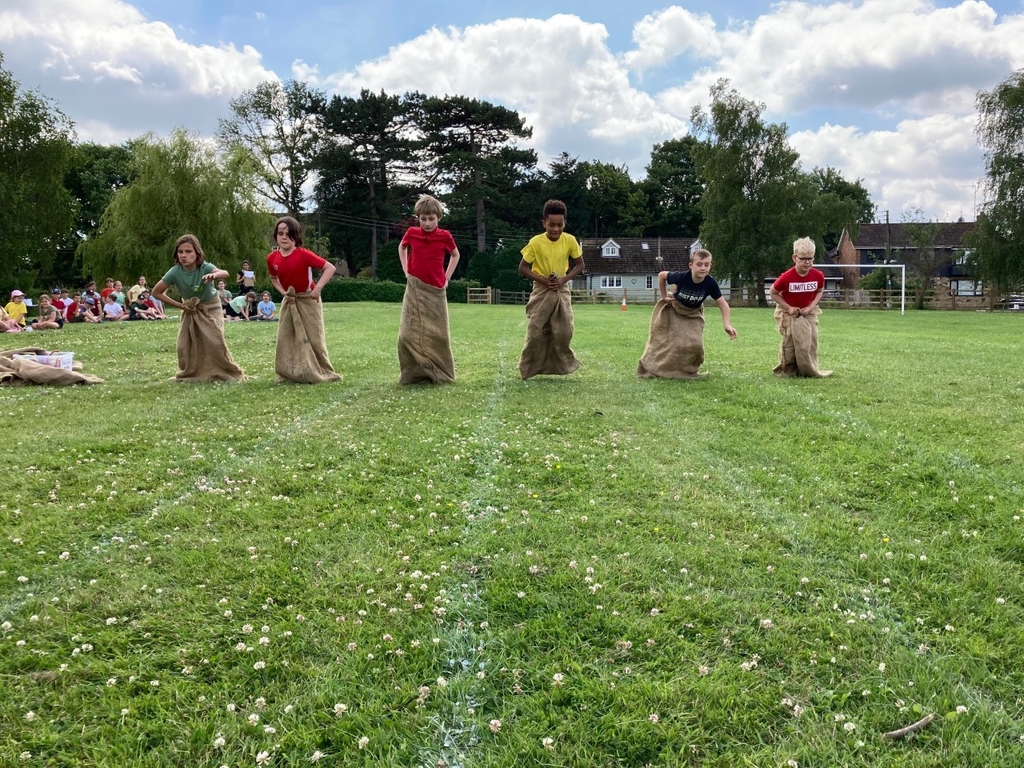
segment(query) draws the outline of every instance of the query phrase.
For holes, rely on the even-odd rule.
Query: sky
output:
[[[560,153],[627,166],[633,178],[643,178],[653,145],[689,133],[692,108],[709,105],[709,87],[723,77],[744,97],[765,104],[764,119],[785,124],[805,170],[831,165],[851,180],[860,179],[877,205],[879,220],[921,216],[938,221],[971,220],[984,200],[984,158],[974,135],[977,91],[990,89],[1024,65],[1024,0],[866,0],[795,2],[565,0],[560,3],[478,0],[435,2],[293,0],[290,4],[260,0],[0,0],[0,44],[5,66],[24,88],[41,90],[73,120],[79,140],[113,144],[150,132],[165,137],[178,125],[210,137],[229,112],[228,100],[268,79],[301,79],[330,94],[357,95],[362,90],[464,95],[517,110],[533,130],[531,145],[543,165]]]

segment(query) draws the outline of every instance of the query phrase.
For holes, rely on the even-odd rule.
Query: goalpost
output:
[[[835,269],[854,268],[859,269],[863,268],[886,269],[896,269],[900,270],[900,311],[901,315],[905,315],[906,277],[906,264],[888,264],[866,263],[864,264],[814,264],[813,266],[824,272],[825,269]]]

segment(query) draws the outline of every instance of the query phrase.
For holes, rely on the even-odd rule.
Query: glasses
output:
[[[797,260],[801,262],[813,263],[813,257],[809,258],[798,257]]]

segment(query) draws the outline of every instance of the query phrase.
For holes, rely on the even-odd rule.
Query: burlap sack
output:
[[[293,288],[289,288],[287,295],[289,300],[282,302],[278,329],[275,366],[278,382],[319,383],[340,380],[340,376],[334,371],[327,352],[321,300],[308,294],[296,294]]]
[[[519,363],[521,379],[526,380],[538,374],[563,375],[570,374],[579,368],[580,363],[570,346],[574,328],[570,289],[565,285],[558,291],[553,291],[542,285],[535,284],[526,308],[528,324],[526,340]]]
[[[79,361],[75,361],[76,370],[67,370],[41,364],[34,360],[14,359],[17,354],[47,355],[51,353],[43,349],[32,347],[27,347],[0,352],[0,385],[14,386],[28,384],[58,386],[103,383],[103,379],[95,376],[78,372],[81,368]]]
[[[227,347],[223,331],[224,317],[219,298],[214,297],[203,304],[197,296],[184,300],[176,346],[177,352],[178,370],[174,378],[180,382],[237,381],[245,379],[243,371],[234,361]]]
[[[784,377],[798,376],[816,378],[824,378],[832,375],[832,371],[819,371],[817,355],[818,337],[818,316],[822,311],[816,307],[811,314],[804,314],[794,317],[783,311],[780,307],[776,307],[774,314],[778,329],[783,338],[780,347],[778,363],[772,372],[777,376]]]
[[[655,378],[689,379],[704,377],[698,371],[704,360],[704,350],[703,337],[705,321],[702,307],[689,308],[677,301],[662,301],[655,305],[651,320],[649,338],[637,368],[637,376],[641,378]]]
[[[398,351],[401,384],[430,383],[449,383],[455,381],[454,361],[451,350],[446,290],[409,276],[403,300],[401,321],[398,339]]]

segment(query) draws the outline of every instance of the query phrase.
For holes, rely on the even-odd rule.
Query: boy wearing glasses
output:
[[[770,295],[776,304],[774,315],[782,339],[777,366],[773,370],[774,375],[785,378],[797,376],[820,378],[831,376],[833,371],[819,371],[817,357],[819,303],[823,294],[825,282],[824,273],[812,267],[815,251],[815,243],[806,237],[794,241],[792,258],[795,266],[782,274],[771,287]]]

